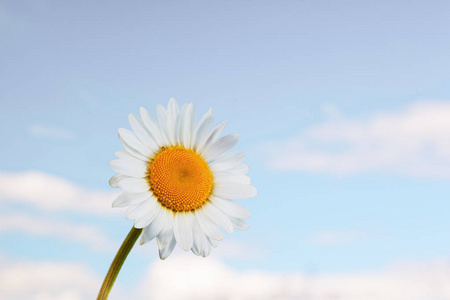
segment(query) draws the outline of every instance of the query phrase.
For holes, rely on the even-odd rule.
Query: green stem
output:
[[[133,226],[122,244],[113,261],[104,280],[96,300],[104,300],[108,299],[109,294],[122,266],[128,255],[131,250],[136,242],[142,231],[142,229],[138,229]]]

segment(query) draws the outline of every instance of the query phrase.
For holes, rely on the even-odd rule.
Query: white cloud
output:
[[[67,130],[60,128],[53,128],[35,124],[31,125],[28,129],[30,134],[37,137],[45,137],[65,140],[66,139],[70,139],[74,138],[74,137],[73,133],[72,133]]]
[[[0,215],[0,232],[18,232],[36,236],[47,236],[56,237],[66,242],[73,242],[85,244],[95,250],[100,251],[109,251],[114,248],[115,244],[109,239],[103,231],[96,227],[85,224],[73,224],[62,221],[53,220],[46,218],[39,218],[30,216],[23,214],[11,214],[7,215]]]
[[[260,300],[279,299],[327,300],[332,299],[359,300],[397,300],[450,299],[450,261],[440,261],[427,263],[403,264],[377,271],[367,272],[325,274],[316,274],[294,273],[287,274],[259,271],[237,271],[214,259],[203,259],[195,257],[178,257],[174,256],[165,261],[158,261],[149,268],[148,275],[141,284],[140,295],[137,299],[157,299],[161,300],[190,299],[230,299],[234,300],[247,299],[256,299]]]
[[[61,210],[100,215],[112,215],[120,210],[111,208],[111,204],[114,199],[120,193],[85,189],[61,178],[40,172],[34,171],[28,172],[12,173],[0,172],[0,202],[18,202],[32,205],[46,211],[56,211]]]
[[[402,263],[375,271],[338,273],[284,273],[255,270],[241,271],[231,268],[216,259],[184,256],[171,256],[168,260],[162,261],[158,260],[149,267],[146,275],[142,278],[136,278],[137,284],[124,285],[119,278],[112,290],[110,299],[155,299],[162,300],[197,299],[219,300],[223,299],[238,300],[292,300],[296,299],[309,300],[327,300],[334,299],[357,300],[429,300],[434,299],[439,300],[450,299],[450,261],[446,260],[421,263]],[[89,268],[78,263],[34,262],[24,262],[14,264],[2,265],[0,269],[0,299],[58,299],[62,300],[93,299],[100,288],[101,278]]]
[[[274,142],[264,145],[271,153],[270,165],[273,169],[287,171],[309,171],[333,174],[347,174],[378,171],[413,176],[439,178],[450,178],[450,102],[424,102],[411,105],[402,111],[379,113],[363,120],[343,117],[330,117],[329,121],[309,127],[298,136],[287,140]],[[336,116],[341,115],[334,110],[328,107],[327,111],[333,110],[327,114]]]
[[[363,240],[367,235],[363,232],[355,230],[322,230],[320,231],[316,231],[309,234],[308,239],[310,243],[314,245],[325,246],[332,246],[345,245],[355,243]]]
[[[3,265],[0,271],[0,299],[8,299],[23,300],[27,299],[44,300],[64,300],[93,299],[97,293],[101,283],[101,279],[88,268],[78,263],[31,262],[17,263],[19,264]]]

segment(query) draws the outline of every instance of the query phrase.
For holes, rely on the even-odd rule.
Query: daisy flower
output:
[[[113,202],[113,207],[128,207],[126,214],[127,219],[134,220],[134,227],[142,230],[140,245],[156,239],[161,260],[167,258],[172,252],[176,243],[185,251],[191,250],[195,254],[205,257],[209,255],[212,247],[216,247],[223,237],[220,227],[228,233],[232,233],[233,229],[246,230],[248,226],[245,219],[251,216],[249,211],[231,199],[248,199],[256,195],[257,191],[251,184],[250,178],[246,175],[249,170],[248,165],[242,164],[245,154],[240,151],[228,151],[238,143],[238,134],[230,134],[219,138],[227,123],[221,122],[211,129],[214,117],[212,108],[197,123],[196,112],[193,104],[186,104],[180,109],[175,99],[170,99],[166,110],[161,104],[156,107],[157,118],[153,117],[146,109],[140,107],[140,116],[130,113],[129,120],[132,130],[119,129],[119,137],[125,149],[114,153],[118,158],[109,163],[110,168],[119,173],[111,178],[110,185],[125,190]]]

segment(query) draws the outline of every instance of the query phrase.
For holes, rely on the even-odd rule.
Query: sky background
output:
[[[156,242],[134,247],[121,272],[109,299],[390,299],[450,300],[450,86],[450,2],[442,0],[378,1],[233,1],[0,1],[0,299],[93,299],[114,256],[133,223],[126,220],[122,209],[111,209],[111,202],[121,192],[110,187],[107,180],[115,173],[107,167],[115,152],[121,148],[116,129],[129,128],[128,113],[138,113],[141,105],[155,115],[155,106],[174,97],[180,103],[194,103],[200,116],[213,106],[216,122],[229,120],[224,134],[238,132],[241,140],[234,149],[245,151],[250,176],[259,193],[254,199],[239,201],[252,212],[249,231],[230,234],[206,260],[178,249],[165,261],[158,261]]]

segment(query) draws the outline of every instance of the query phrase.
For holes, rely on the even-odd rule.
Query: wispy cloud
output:
[[[326,114],[335,116],[328,121],[306,128],[298,136],[282,141],[274,141],[265,145],[269,150],[271,157],[269,164],[274,170],[289,171],[308,171],[342,175],[366,172],[385,172],[413,176],[450,179],[450,102],[423,102],[413,104],[401,111],[377,113],[368,118],[362,119],[343,117],[333,107],[326,110],[333,112]]]
[[[18,300],[33,299],[77,300],[86,299],[93,299],[101,284],[101,280],[92,270],[85,266],[75,263],[34,262],[25,262],[16,264],[3,265],[0,271],[0,299],[14,299]]]
[[[40,137],[44,137],[57,139],[61,139],[65,140],[74,138],[74,134],[71,132],[67,130],[60,128],[55,128],[34,124],[29,127],[29,133],[33,136]]]
[[[108,251],[114,248],[115,244],[109,239],[103,231],[96,227],[85,224],[73,224],[65,221],[53,220],[46,218],[40,218],[23,214],[10,214],[8,215],[0,215],[0,232],[12,232],[26,234],[36,236],[48,236],[57,238],[66,242],[72,242],[84,244],[96,251]]]
[[[450,261],[440,261],[424,263],[407,263],[401,264],[377,271],[367,272],[341,273],[327,274],[284,273],[265,272],[256,270],[250,271],[238,271],[227,266],[219,261],[211,259],[201,259],[194,257],[173,257],[163,262],[158,261],[150,267],[147,278],[141,284],[141,299],[158,299],[162,300],[183,299],[256,299],[260,300],[281,299],[323,300],[334,299],[359,300],[375,300],[384,299],[395,300],[450,299],[450,294],[450,265]]]
[[[381,299],[398,300],[450,299],[450,261],[446,260],[418,263],[400,263],[377,271],[342,273],[287,273],[253,270],[241,271],[231,268],[220,261],[210,258],[205,259],[197,257],[182,255],[184,256],[172,256],[166,261],[157,261],[149,266],[148,270],[136,285],[125,285],[119,281],[112,290],[111,299],[156,299],[163,300],[194,299],[198,300],[207,299],[223,299],[276,300],[280,299],[325,300],[334,299],[357,300],[377,300]],[[92,299],[100,288],[101,278],[89,268],[78,263],[34,262],[23,262],[14,264],[2,264],[0,271],[0,299]]]
[[[97,190],[92,190],[81,187],[61,178],[37,171],[31,171],[27,172],[13,173],[0,172],[0,202],[24,203],[32,205],[46,211],[68,211],[98,215],[112,215],[119,212],[117,209],[111,209],[111,203],[118,194],[118,192],[108,192]]]

